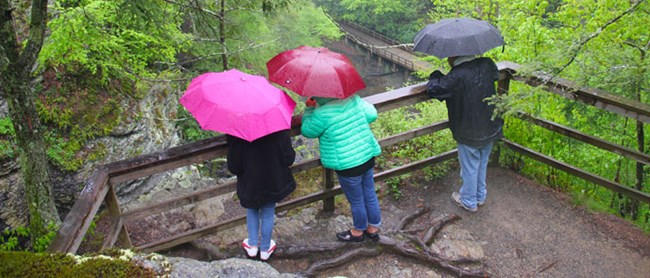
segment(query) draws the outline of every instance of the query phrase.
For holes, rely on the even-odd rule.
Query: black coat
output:
[[[495,83],[499,75],[498,68],[491,59],[482,57],[454,66],[446,76],[436,70],[430,75],[427,87],[427,92],[430,97],[446,102],[450,126],[454,138],[458,143],[476,147],[481,147],[501,137],[502,133],[503,120],[497,117],[492,121],[494,106],[488,104],[485,98],[496,94]]]
[[[227,157],[228,170],[237,176],[237,193],[241,205],[245,208],[258,208],[269,202],[279,202],[295,190],[296,184],[290,168],[295,159],[295,152],[292,146],[289,131],[284,130],[264,136],[251,142],[233,136],[227,135],[229,146]]]

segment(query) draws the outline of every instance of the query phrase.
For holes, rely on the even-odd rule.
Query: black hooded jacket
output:
[[[481,147],[501,137],[503,121],[500,117],[492,120],[494,107],[488,104],[485,98],[496,94],[495,83],[499,75],[498,69],[494,62],[488,58],[482,57],[455,65],[446,76],[437,70],[430,75],[427,87],[427,92],[430,97],[446,102],[450,126],[454,139],[459,143],[475,147]]]
[[[292,146],[288,129],[264,136],[251,142],[230,135],[226,135],[229,146],[227,157],[228,170],[237,176],[237,192],[242,208],[258,208],[267,203],[271,202],[278,203],[295,190],[296,184],[290,168],[295,159],[295,151]]]

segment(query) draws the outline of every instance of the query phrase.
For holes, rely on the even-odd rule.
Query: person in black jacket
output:
[[[494,106],[487,103],[485,99],[496,94],[495,83],[498,79],[498,68],[492,59],[486,57],[468,56],[448,57],[451,68],[450,72],[446,75],[437,70],[430,75],[427,85],[427,92],[430,97],[446,102],[451,133],[458,144],[458,155],[461,166],[460,174],[462,181],[461,191],[452,193],[452,200],[458,205],[471,212],[476,212],[478,207],[484,204],[487,198],[486,175],[488,159],[494,142],[502,136],[503,119],[494,116]]]
[[[293,192],[297,187],[290,167],[295,161],[295,151],[292,147],[289,130],[282,130],[257,139],[251,142],[230,135],[226,135],[229,146],[227,157],[228,170],[237,176],[237,193],[241,206],[247,209],[247,222],[248,238],[241,243],[249,257],[256,257],[259,250],[261,260],[267,260],[276,248],[276,243],[271,239],[274,225],[275,205]]]

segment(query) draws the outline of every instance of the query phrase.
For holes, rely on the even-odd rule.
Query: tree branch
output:
[[[563,71],[570,65],[572,64],[583,47],[592,39],[596,37],[601,34],[604,30],[606,28],[620,19],[624,16],[633,12],[641,3],[645,2],[645,0],[640,0],[621,14],[613,18],[600,27],[593,33],[589,36],[581,41],[576,48],[573,49],[571,57],[569,61],[558,70],[555,74],[556,75],[560,74]]]

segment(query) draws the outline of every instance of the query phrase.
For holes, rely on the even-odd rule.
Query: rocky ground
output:
[[[458,176],[455,170],[444,178],[428,182],[412,181],[399,187],[403,197],[394,200],[387,192],[380,191],[384,231],[388,231],[404,217],[421,208],[429,208],[430,212],[415,219],[406,229],[420,232],[441,216],[456,214],[462,218],[444,227],[436,236],[431,249],[448,258],[471,258],[491,276],[496,277],[646,277],[650,271],[650,236],[615,216],[589,212],[573,204],[569,198],[506,169],[490,168],[488,175],[488,201],[475,213],[465,212],[450,201],[450,193],[458,188]],[[277,219],[274,235],[279,247],[278,252],[267,263],[282,273],[301,273],[316,261],[336,258],[339,252],[315,252],[311,255],[292,259],[282,255],[286,247],[336,243],[334,233],[348,228],[351,222],[346,207],[329,216],[318,214],[318,206],[301,211],[280,214]],[[434,264],[405,257],[379,247],[379,255],[350,257],[348,262],[319,273],[317,277],[345,276],[350,277],[448,277],[457,275]],[[220,256],[245,258],[239,244],[245,235],[245,227],[241,226],[165,252],[166,256],[178,256],[208,261]],[[133,238],[156,237],[145,229],[130,230]],[[351,245],[342,250],[357,248]]]

